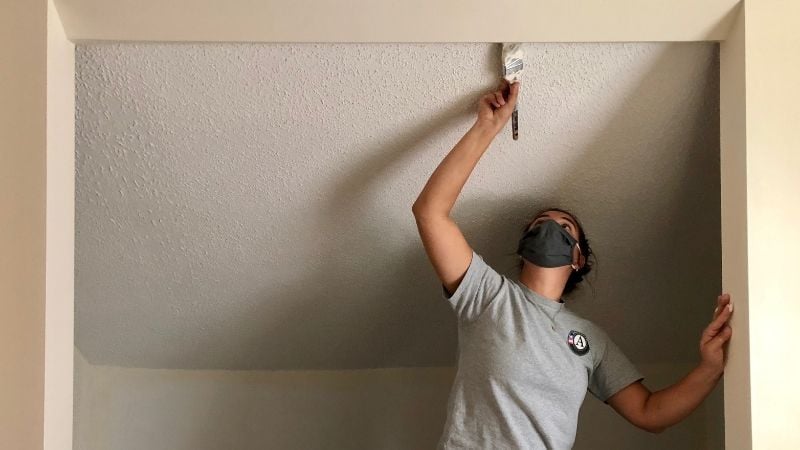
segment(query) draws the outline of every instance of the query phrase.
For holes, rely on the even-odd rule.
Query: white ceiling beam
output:
[[[69,39],[75,42],[103,40],[119,41],[274,42],[584,42],[645,41],[722,41],[727,35],[739,0],[572,0],[449,0],[443,1],[419,0],[385,1],[364,0],[334,1],[306,0],[281,1],[273,0],[55,0]]]

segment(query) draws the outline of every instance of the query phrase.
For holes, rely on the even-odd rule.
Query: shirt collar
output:
[[[551,309],[559,309],[563,308],[565,304],[562,298],[560,302],[556,302],[532,290],[526,285],[517,280],[513,280],[520,288],[526,298],[535,303]]]

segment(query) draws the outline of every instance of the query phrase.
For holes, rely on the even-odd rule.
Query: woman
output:
[[[728,322],[733,307],[728,294],[719,295],[711,323],[705,329],[700,340],[701,363],[675,385],[653,393],[640,382],[644,378],[602,329],[568,309],[562,298],[591,269],[590,252],[584,229],[572,213],[551,207],[534,216],[518,245],[522,266],[518,282],[499,274],[472,249],[449,214],[461,189],[485,150],[507,122],[517,100],[520,84],[503,82],[498,90],[484,95],[479,101],[477,120],[435,170],[412,208],[424,248],[442,284],[442,295],[457,314],[459,335],[457,372],[448,402],[448,415],[438,449],[570,449],[574,443],[579,409],[588,390],[635,426],[656,434],[686,418],[713,389],[725,369],[723,345],[733,334]]]

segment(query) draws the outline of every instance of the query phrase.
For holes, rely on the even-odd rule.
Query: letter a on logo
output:
[[[587,337],[582,333],[578,331],[571,330],[567,338],[567,342],[571,350],[578,355],[581,356],[585,354],[589,351],[589,345]]]

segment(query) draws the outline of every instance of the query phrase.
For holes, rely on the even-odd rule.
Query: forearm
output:
[[[432,213],[448,215],[467,180],[479,160],[492,141],[496,134],[493,130],[480,125],[476,122],[465,134],[438,166],[433,173],[415,202],[412,208],[415,214],[428,214]]]
[[[681,421],[697,408],[713,389],[722,375],[723,371],[699,365],[677,383],[662,390],[652,393],[645,404],[645,416],[650,427],[657,430],[662,430]]]

